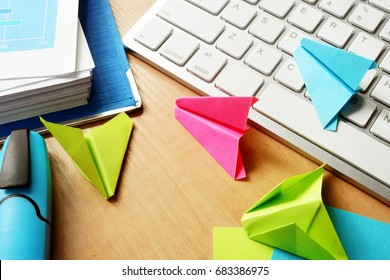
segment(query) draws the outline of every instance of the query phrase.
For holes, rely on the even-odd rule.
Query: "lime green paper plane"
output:
[[[331,221],[321,197],[322,182],[323,176],[323,165],[321,167],[311,172],[292,177],[284,181],[267,194],[252,207],[244,213],[241,221],[249,238],[286,251],[308,259],[348,259]]]
[[[89,180],[107,200],[114,195],[122,164],[132,129],[133,125],[133,121],[125,113],[121,113],[100,127],[91,129],[84,135],[81,129],[57,124],[45,121],[43,118],[40,118],[42,122],[70,156],[85,178]]]

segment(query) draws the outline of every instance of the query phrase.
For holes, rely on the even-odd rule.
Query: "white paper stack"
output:
[[[84,33],[78,19],[78,0],[46,0],[38,2],[9,1],[9,7],[2,7],[0,3],[0,124],[6,123],[82,105],[87,104],[90,91],[91,81],[94,64]],[[31,17],[30,13],[41,16]]]

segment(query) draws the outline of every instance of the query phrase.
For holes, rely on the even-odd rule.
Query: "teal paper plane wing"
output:
[[[352,96],[360,89],[359,85],[368,70],[377,67],[376,63],[371,60],[349,52],[305,38],[303,38],[300,45],[294,53],[294,58],[316,110],[322,126],[327,130],[336,131],[338,122],[338,112],[345,106]]]
[[[340,241],[330,218],[321,197],[322,182],[323,176],[323,165],[321,167],[311,172],[295,176],[287,179],[273,189],[248,210],[244,214],[241,221],[249,238],[254,240],[308,259],[347,259],[347,256]]]
[[[68,154],[86,179],[107,199],[114,195],[123,160],[128,144],[133,125],[133,120],[124,113],[121,113],[100,127],[90,129],[87,133],[83,134],[82,130],[78,128],[52,123],[40,118],[42,122],[45,126],[56,139]]]

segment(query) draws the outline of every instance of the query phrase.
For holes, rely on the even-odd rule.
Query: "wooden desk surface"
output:
[[[55,259],[212,259],[213,249],[213,227],[241,226],[240,220],[244,212],[273,187],[288,177],[315,169],[318,165],[260,131],[252,129],[242,138],[241,147],[247,174],[247,180],[234,181],[194,139],[174,117],[175,99],[185,96],[197,96],[193,92],[130,54],[129,58],[143,101],[143,112],[131,115],[135,125],[115,197],[107,202],[101,194],[85,180],[55,139],[50,136],[46,137],[52,167],[53,183],[53,213],[51,257]],[[323,199],[328,204],[390,223],[390,208],[327,171],[323,186]],[[122,36],[152,4],[154,0],[137,0],[133,1],[111,0],[112,9],[120,32]],[[86,129],[104,123],[103,121],[82,128]]]

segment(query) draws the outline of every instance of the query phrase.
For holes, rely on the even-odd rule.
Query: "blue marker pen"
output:
[[[51,213],[52,193],[50,165],[46,145],[44,139],[37,133],[26,130],[16,130],[7,138],[0,153],[0,260],[11,259],[26,259],[30,260],[35,259],[48,259],[50,255],[50,233]]]

